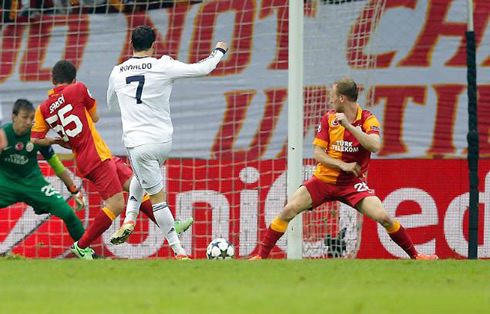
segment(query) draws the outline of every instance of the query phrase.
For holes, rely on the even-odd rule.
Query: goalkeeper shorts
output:
[[[50,213],[51,208],[67,208],[67,210],[71,211],[71,209],[67,204],[62,195],[41,176],[32,178],[26,179],[22,177],[22,181],[10,180],[4,178],[0,178],[0,208],[4,208],[14,203],[23,202],[33,207],[36,214],[41,214]]]

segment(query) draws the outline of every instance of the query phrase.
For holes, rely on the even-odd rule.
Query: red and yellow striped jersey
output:
[[[35,116],[35,124],[32,130],[31,137],[36,138],[44,138],[51,127],[62,139],[69,143],[74,154],[77,166],[82,175],[86,175],[103,161],[111,158],[111,153],[107,146],[98,133],[95,127],[92,119],[90,113],[96,110],[96,103],[83,83],[75,83],[77,84],[62,85],[50,90],[48,99],[37,108]]]
[[[366,172],[369,164],[371,153],[362,146],[359,142],[352,134],[339,124],[335,117],[336,111],[332,110],[323,116],[316,136],[312,144],[318,146],[325,148],[326,153],[332,158],[339,159],[347,163],[356,162],[361,166],[361,176]],[[337,168],[331,167],[318,163],[314,173],[314,176],[323,181],[328,183],[341,185],[350,183],[355,178],[354,175],[344,172]],[[362,109],[358,105],[356,120],[351,124],[355,127],[361,127],[364,132],[368,134],[380,134],[380,124],[376,117],[368,111]]]

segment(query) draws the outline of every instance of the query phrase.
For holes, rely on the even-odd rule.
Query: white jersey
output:
[[[158,143],[163,143],[171,141],[173,132],[173,127],[170,115],[170,107],[169,100],[173,85],[175,79],[182,78],[203,76],[208,74],[214,70],[224,54],[223,50],[215,49],[209,57],[193,64],[188,64],[177,61],[166,55],[158,59],[150,57],[133,57],[121,64],[114,67],[109,79],[109,85],[107,93],[107,102],[110,109],[120,106],[123,131],[123,141],[125,146],[129,148],[145,144]]]

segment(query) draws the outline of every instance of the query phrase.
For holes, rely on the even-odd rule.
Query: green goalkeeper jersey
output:
[[[17,136],[14,132],[12,123],[10,123],[2,126],[6,134],[7,140],[7,146],[0,153],[0,180],[2,178],[11,180],[22,181],[32,178],[36,178],[43,177],[38,162],[37,155],[38,151],[42,154],[45,160],[49,160],[55,153],[51,146],[44,147],[36,145],[30,142],[31,130],[22,136]]]

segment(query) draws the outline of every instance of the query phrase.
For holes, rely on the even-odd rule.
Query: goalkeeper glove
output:
[[[85,197],[82,192],[81,188],[77,188],[75,185],[71,185],[73,186],[68,187],[69,192],[70,190],[71,196],[70,198],[73,198],[75,201],[77,207],[76,207],[75,211],[79,211],[84,209],[86,205],[86,201]]]

